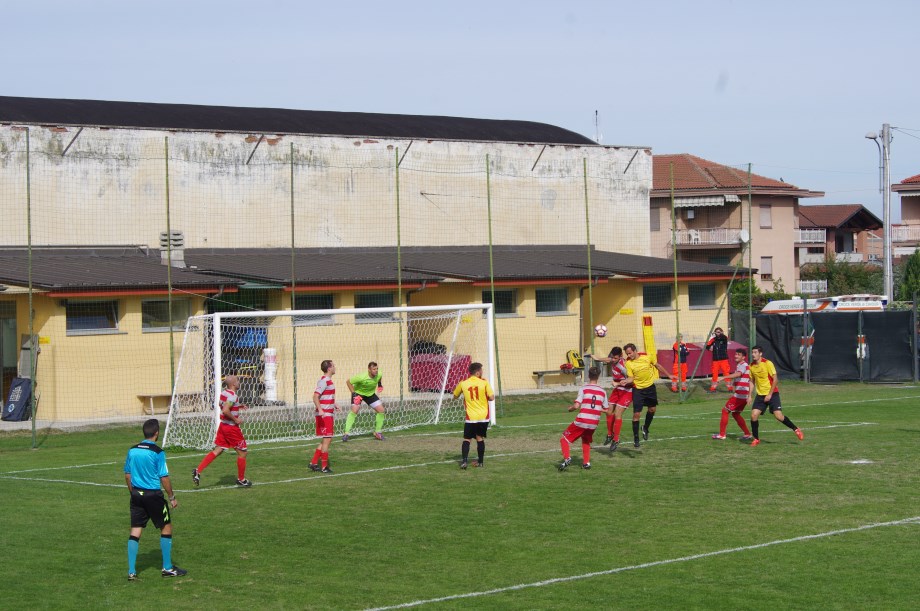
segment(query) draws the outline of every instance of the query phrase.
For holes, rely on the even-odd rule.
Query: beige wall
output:
[[[630,252],[648,254],[648,220],[645,213],[651,181],[651,154],[648,149],[631,147],[570,146],[306,136],[267,137],[260,144],[258,135],[85,128],[74,141],[76,129],[31,127],[30,146],[32,238],[35,245],[137,244],[158,247],[160,231],[166,231],[167,179],[171,229],[183,231],[187,247],[291,247],[292,200],[296,247],[388,246],[396,244],[396,155],[399,151],[399,197],[401,245],[481,245],[488,242],[486,219],[491,215],[494,244],[584,244],[587,234],[585,204],[589,201],[591,242],[604,251],[623,247],[617,238],[627,230],[631,236]],[[13,214],[26,204],[25,133],[22,128],[0,127],[0,212],[0,218],[21,219],[4,225],[0,245],[26,244],[25,215]],[[165,159],[167,137],[169,153],[168,175]]]

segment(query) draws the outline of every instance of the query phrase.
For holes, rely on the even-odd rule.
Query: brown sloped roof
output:
[[[920,174],[909,177],[896,184],[891,187],[892,191],[897,192],[915,192],[920,191]]]
[[[747,193],[749,178],[746,170],[717,163],[689,154],[654,154],[653,159],[653,174],[652,197],[662,197],[670,194],[671,186],[671,172],[673,167],[674,190],[683,196],[697,194],[742,194]],[[752,173],[750,177],[751,190],[758,193],[787,194],[797,197],[822,197],[824,192],[815,192],[800,188],[790,184]]]
[[[298,249],[294,253],[295,284],[300,285],[353,285],[396,282],[397,255],[395,247],[377,248]],[[504,281],[570,280],[574,282],[587,278],[588,250],[582,245],[554,246],[533,245],[529,246],[493,246],[492,267],[495,279]],[[448,247],[408,247],[401,250],[403,282],[438,281],[448,279],[487,282],[491,276],[488,246]],[[280,249],[188,249],[185,260],[202,271],[239,276],[255,281],[289,284],[291,273],[291,252]],[[668,277],[674,273],[672,260],[629,254],[591,250],[591,277],[598,278],[620,275],[638,278]],[[732,276],[734,267],[684,261],[678,261],[678,276]]]
[[[840,205],[818,205],[798,206],[799,228],[815,227],[820,228],[843,228],[863,230],[873,230],[881,228],[883,224],[881,220],[860,204],[844,204]]]
[[[131,246],[80,248],[34,248],[32,254],[32,283],[35,288],[45,291],[164,290],[168,287],[167,266],[161,264],[159,252]],[[0,248],[0,282],[22,286],[27,286],[29,278],[28,250],[20,248]],[[172,287],[180,289],[213,288],[222,285],[239,285],[240,281],[222,276],[197,273],[191,270],[173,267],[171,271]]]
[[[308,134],[338,136],[511,142],[598,146],[593,140],[566,129],[543,123],[513,120],[495,120],[453,117],[260,108],[88,100],[30,98],[0,96],[0,122],[22,124],[112,127],[279,134]]]

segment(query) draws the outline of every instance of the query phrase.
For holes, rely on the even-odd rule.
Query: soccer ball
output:
[[[607,328],[604,324],[599,324],[594,327],[595,336],[600,337],[605,337],[607,334]]]

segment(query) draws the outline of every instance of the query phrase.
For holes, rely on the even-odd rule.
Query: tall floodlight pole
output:
[[[874,132],[867,133],[865,137],[874,141],[879,149],[880,163],[880,180],[879,189],[883,196],[883,230],[884,234],[883,245],[883,290],[887,298],[894,301],[892,277],[892,239],[890,192],[890,144],[891,140],[890,125],[886,123],[882,125],[881,142],[879,142],[879,136]]]

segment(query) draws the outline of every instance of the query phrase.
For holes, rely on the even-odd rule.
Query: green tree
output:
[[[896,292],[900,301],[912,301],[914,292],[920,292],[920,248],[910,256],[900,268],[900,279],[898,289]]]
[[[823,263],[802,265],[800,275],[802,280],[826,280],[828,285],[828,295],[865,294],[881,294],[883,290],[883,270],[874,264],[838,262],[830,253]]]

